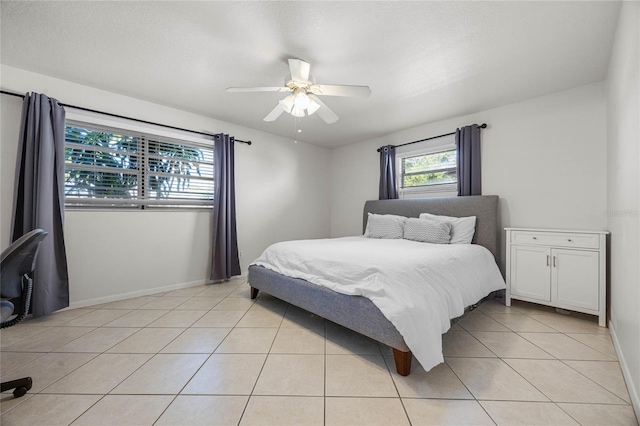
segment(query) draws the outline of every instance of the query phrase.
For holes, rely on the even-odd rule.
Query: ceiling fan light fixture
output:
[[[296,107],[303,110],[308,107],[310,101],[308,96],[305,92],[304,90],[297,90],[295,96],[295,107]]]
[[[290,114],[295,117],[304,117],[305,115],[304,109],[298,107],[294,105],[294,106],[291,110]]]
[[[293,106],[294,108],[295,99],[293,95],[289,95],[283,99],[279,101],[279,104],[284,111],[288,113],[291,113]]]

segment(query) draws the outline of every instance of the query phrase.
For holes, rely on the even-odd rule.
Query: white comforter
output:
[[[416,358],[427,371],[443,361],[441,335],[450,328],[450,320],[462,315],[465,307],[476,303],[492,291],[505,288],[505,283],[491,253],[484,247],[477,245],[457,244],[451,245],[420,243],[402,239],[371,239],[363,237],[346,237],[330,239],[291,241],[272,245],[253,263],[290,277],[300,278],[344,294],[368,297],[394,325],[401,334]]]

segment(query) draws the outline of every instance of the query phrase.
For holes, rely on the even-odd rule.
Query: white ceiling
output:
[[[298,139],[330,148],[376,137],[405,128],[492,108],[605,79],[621,3],[608,1],[530,2],[231,2],[49,2],[1,2],[1,63],[19,68],[166,105],[291,138],[294,134],[294,118],[285,113],[272,124],[261,120],[285,94],[277,93],[225,93],[228,86],[279,86],[288,72],[287,58],[299,58],[311,63],[311,71],[318,83],[368,85],[373,90],[370,99],[323,97],[325,102],[341,119],[330,126],[314,115],[300,120],[303,133]]]

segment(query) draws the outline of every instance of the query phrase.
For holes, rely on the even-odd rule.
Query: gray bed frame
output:
[[[253,265],[249,267],[248,281],[251,287],[251,298],[256,299],[259,290],[376,340],[393,348],[394,358],[398,374],[405,376],[410,374],[412,355],[403,338],[394,326],[367,297],[345,295],[304,280],[285,276],[260,266]],[[472,242],[486,247],[497,258],[499,237],[497,224],[498,204],[498,196],[468,196],[462,197],[424,199],[386,200],[367,201],[364,206],[363,221],[363,231],[366,226],[368,213],[383,214],[394,214],[409,217],[417,217],[423,212],[456,217],[477,216],[476,231]]]

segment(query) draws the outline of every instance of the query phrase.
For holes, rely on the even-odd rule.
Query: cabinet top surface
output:
[[[596,234],[605,235],[610,233],[607,231],[584,230],[568,229],[556,229],[534,228],[526,228],[510,227],[506,227],[505,230],[510,231],[517,231],[538,232],[561,233],[575,233],[592,234]]]

